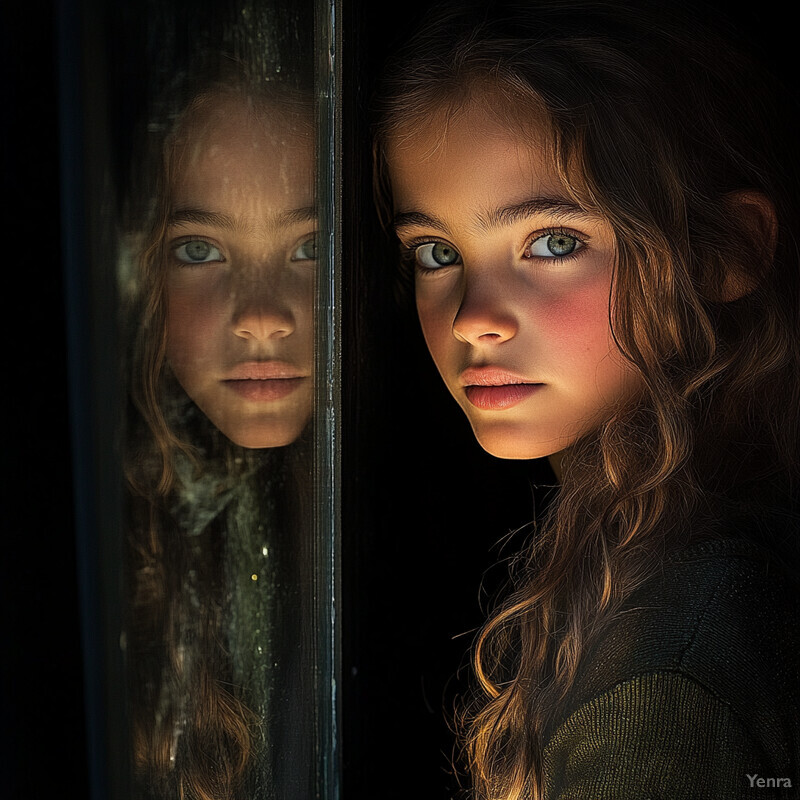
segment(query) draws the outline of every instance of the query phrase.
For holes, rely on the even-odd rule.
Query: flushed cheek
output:
[[[598,359],[615,348],[609,322],[609,283],[603,280],[562,293],[538,294],[530,305],[535,308],[536,325],[551,355],[557,354],[562,366],[583,364]]]
[[[631,396],[641,382],[638,372],[621,354],[612,335],[609,319],[608,285],[601,285],[593,291],[578,292],[553,303],[546,311],[550,321],[548,337],[545,345],[550,354],[548,366],[552,371],[551,376],[579,415],[571,424],[576,425],[574,432],[596,422],[609,408]]]

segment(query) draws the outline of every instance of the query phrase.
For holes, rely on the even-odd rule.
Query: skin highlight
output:
[[[435,124],[415,129],[413,135],[397,135],[388,148],[397,235],[416,265],[415,295],[419,317],[428,348],[448,389],[467,416],[480,445],[494,456],[511,459],[540,458],[562,452],[631,396],[638,386],[637,373],[617,348],[610,328],[609,307],[616,252],[614,231],[606,220],[573,204],[548,152],[546,124],[529,116],[525,138],[493,117],[480,93],[451,120],[444,134]],[[436,264],[438,246],[454,263]],[[563,248],[565,255],[555,255],[548,247]]]
[[[315,274],[315,216],[313,208],[313,137],[297,123],[289,128],[275,109],[254,110],[244,98],[223,95],[209,98],[192,111],[176,148],[171,184],[171,205],[166,233],[167,360],[180,384],[216,427],[234,443],[247,448],[280,447],[298,438],[310,417],[313,400],[313,297]]]

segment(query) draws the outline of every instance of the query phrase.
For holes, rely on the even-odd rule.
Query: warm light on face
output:
[[[516,135],[473,102],[453,118],[445,132],[435,124],[415,128],[411,135],[390,141],[388,158],[399,239],[416,263],[416,302],[425,340],[446,386],[468,417],[480,445],[494,456],[520,460],[547,456],[562,451],[606,418],[615,404],[629,396],[638,383],[638,375],[619,353],[610,331],[609,306],[612,273],[615,262],[615,235],[607,221],[576,206],[563,186],[546,146],[546,131],[532,111],[526,121],[526,138]]]
[[[309,128],[285,121],[285,116],[263,110],[254,111],[243,97],[220,95],[201,104],[184,126],[175,157],[171,215],[167,235],[167,357],[172,370],[186,392],[217,428],[235,443],[248,448],[276,447],[291,443],[299,436],[311,416],[313,397],[313,301],[316,266],[313,139]]]

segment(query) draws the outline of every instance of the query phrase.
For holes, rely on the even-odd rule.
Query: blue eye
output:
[[[415,250],[415,256],[417,264],[423,268],[435,270],[443,267],[461,263],[461,257],[458,251],[450,245],[439,242],[420,245]]]
[[[555,232],[542,235],[533,240],[528,247],[526,253],[527,257],[553,258],[562,258],[570,255],[584,246],[582,242],[576,237],[563,232]]]
[[[296,261],[317,260],[317,240],[316,235],[314,235],[304,240],[296,247],[291,256],[291,261]]]
[[[174,254],[178,261],[187,264],[197,264],[213,262],[220,262],[224,260],[219,250],[213,245],[207,241],[198,239],[199,240],[191,240],[178,245],[173,248]]]

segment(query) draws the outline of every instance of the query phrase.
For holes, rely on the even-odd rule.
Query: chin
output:
[[[562,437],[544,438],[540,432],[534,435],[529,431],[520,430],[518,426],[491,426],[490,430],[482,426],[473,425],[473,431],[479,444],[486,452],[495,457],[506,460],[532,460],[550,456],[563,450],[569,443]]]
[[[293,443],[300,437],[306,425],[274,425],[265,426],[254,423],[250,425],[240,425],[231,427],[219,425],[219,430],[234,444],[247,449],[265,449],[283,447]]]

